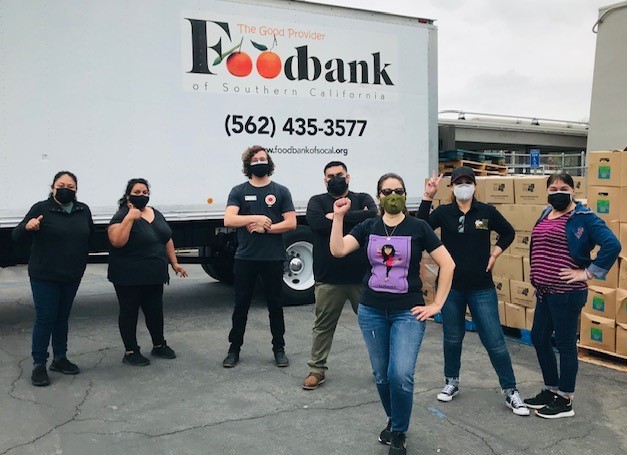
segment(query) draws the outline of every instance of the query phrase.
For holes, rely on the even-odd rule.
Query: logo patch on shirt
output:
[[[276,197],[272,194],[268,194],[265,198],[265,203],[270,207],[274,205],[276,201]]]
[[[245,195],[245,201],[248,202],[255,201],[257,200],[257,196],[255,195]]]
[[[579,227],[575,232],[575,237],[576,235],[577,239],[581,239],[582,236],[584,232],[584,228],[583,227]]]
[[[475,229],[482,230],[488,230],[489,220],[487,219],[478,219],[476,220],[475,221]]]

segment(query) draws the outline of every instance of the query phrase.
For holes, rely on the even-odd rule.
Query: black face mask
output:
[[[251,171],[252,174],[258,177],[262,177],[268,175],[270,170],[270,166],[269,163],[259,162],[261,163],[251,163],[250,167]]]
[[[567,192],[555,192],[548,195],[548,201],[551,206],[557,211],[562,211],[566,209],[570,204],[572,200],[572,194]]]
[[[327,183],[327,187],[329,192],[332,196],[337,197],[341,196],[345,193],[348,188],[348,184],[345,177],[333,176]]]
[[[74,201],[76,197],[76,192],[68,188],[57,188],[55,191],[55,198],[60,204],[65,205],[69,204],[69,203]]]
[[[129,195],[128,199],[131,204],[136,208],[140,210],[144,208],[148,204],[149,200],[149,196],[139,195]]]

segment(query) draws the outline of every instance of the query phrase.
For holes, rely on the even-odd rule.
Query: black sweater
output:
[[[329,242],[332,224],[332,220],[327,219],[325,215],[333,212],[333,205],[336,199],[328,193],[323,193],[312,197],[309,202],[306,213],[306,219],[313,232],[313,260],[314,276],[316,281],[329,284],[360,284],[368,267],[368,263],[365,253],[365,249],[361,248],[343,258],[336,258],[331,255]],[[347,196],[351,201],[351,208],[344,218],[344,235],[348,234],[354,226],[367,219],[377,216],[377,208],[371,196],[366,193],[349,192]]]
[[[474,198],[470,209],[464,217],[456,202],[440,206],[430,213],[431,201],[422,201],[417,216],[427,221],[433,229],[441,228],[441,241],[451,255],[456,265],[452,285],[452,289],[460,291],[471,291],[487,289],[493,287],[492,273],[486,271],[491,251],[490,236],[490,231],[495,231],[500,235],[496,245],[504,250],[513,242],[515,235],[515,230],[494,206],[479,202]],[[458,232],[463,224],[463,233]]]
[[[85,271],[89,250],[89,242],[94,230],[90,209],[86,204],[75,201],[71,213],[68,213],[51,197],[33,205],[23,220],[12,231],[13,240],[17,243],[25,243],[32,239],[32,245],[28,268],[29,276],[36,279],[57,282],[70,282],[80,280]],[[36,218],[43,214],[39,231],[26,231],[26,225],[32,218]]]

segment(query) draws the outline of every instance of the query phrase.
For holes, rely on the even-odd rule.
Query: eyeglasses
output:
[[[461,215],[463,216],[460,216],[458,222],[459,222],[458,227],[457,229],[458,233],[464,233],[465,229],[465,215]]]
[[[402,188],[390,189],[387,188],[385,189],[380,190],[380,194],[383,194],[384,196],[388,196],[394,193],[398,195],[404,195],[405,193],[405,189]]]

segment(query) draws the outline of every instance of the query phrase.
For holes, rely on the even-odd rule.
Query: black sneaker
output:
[[[289,366],[289,360],[286,355],[284,351],[278,351],[274,353],[274,354],[276,365],[279,367],[285,367]]]
[[[406,437],[404,432],[398,431],[392,431],[391,444],[389,450],[389,455],[406,455]]]
[[[537,416],[549,419],[554,419],[574,416],[575,414],[572,408],[572,400],[564,397],[560,395],[555,395],[553,402],[547,405],[541,409],[535,411]]]
[[[66,357],[55,360],[53,360],[49,368],[52,371],[60,372],[64,374],[72,375],[79,374],[80,370],[78,366],[69,361]]]
[[[554,401],[555,393],[546,389],[544,389],[533,398],[528,398],[523,400],[525,404],[528,408],[535,409],[541,409]]]
[[[173,359],[176,357],[176,353],[169,347],[165,341],[164,341],[162,345],[158,347],[153,347],[151,353],[151,355],[158,357],[160,357],[166,359]]]
[[[36,365],[32,372],[31,379],[33,385],[38,386],[49,386],[50,382],[47,371],[45,365]]]
[[[386,426],[381,432],[379,436],[378,441],[382,444],[390,445],[392,437],[391,424],[391,419],[388,419],[387,425]]]
[[[123,358],[123,363],[133,366],[146,366],[150,364],[150,360],[141,354],[138,347],[136,350],[129,354],[125,354]]]
[[[239,352],[233,351],[229,351],[227,357],[223,360],[222,365],[225,368],[232,368],[236,366],[239,362]]]

